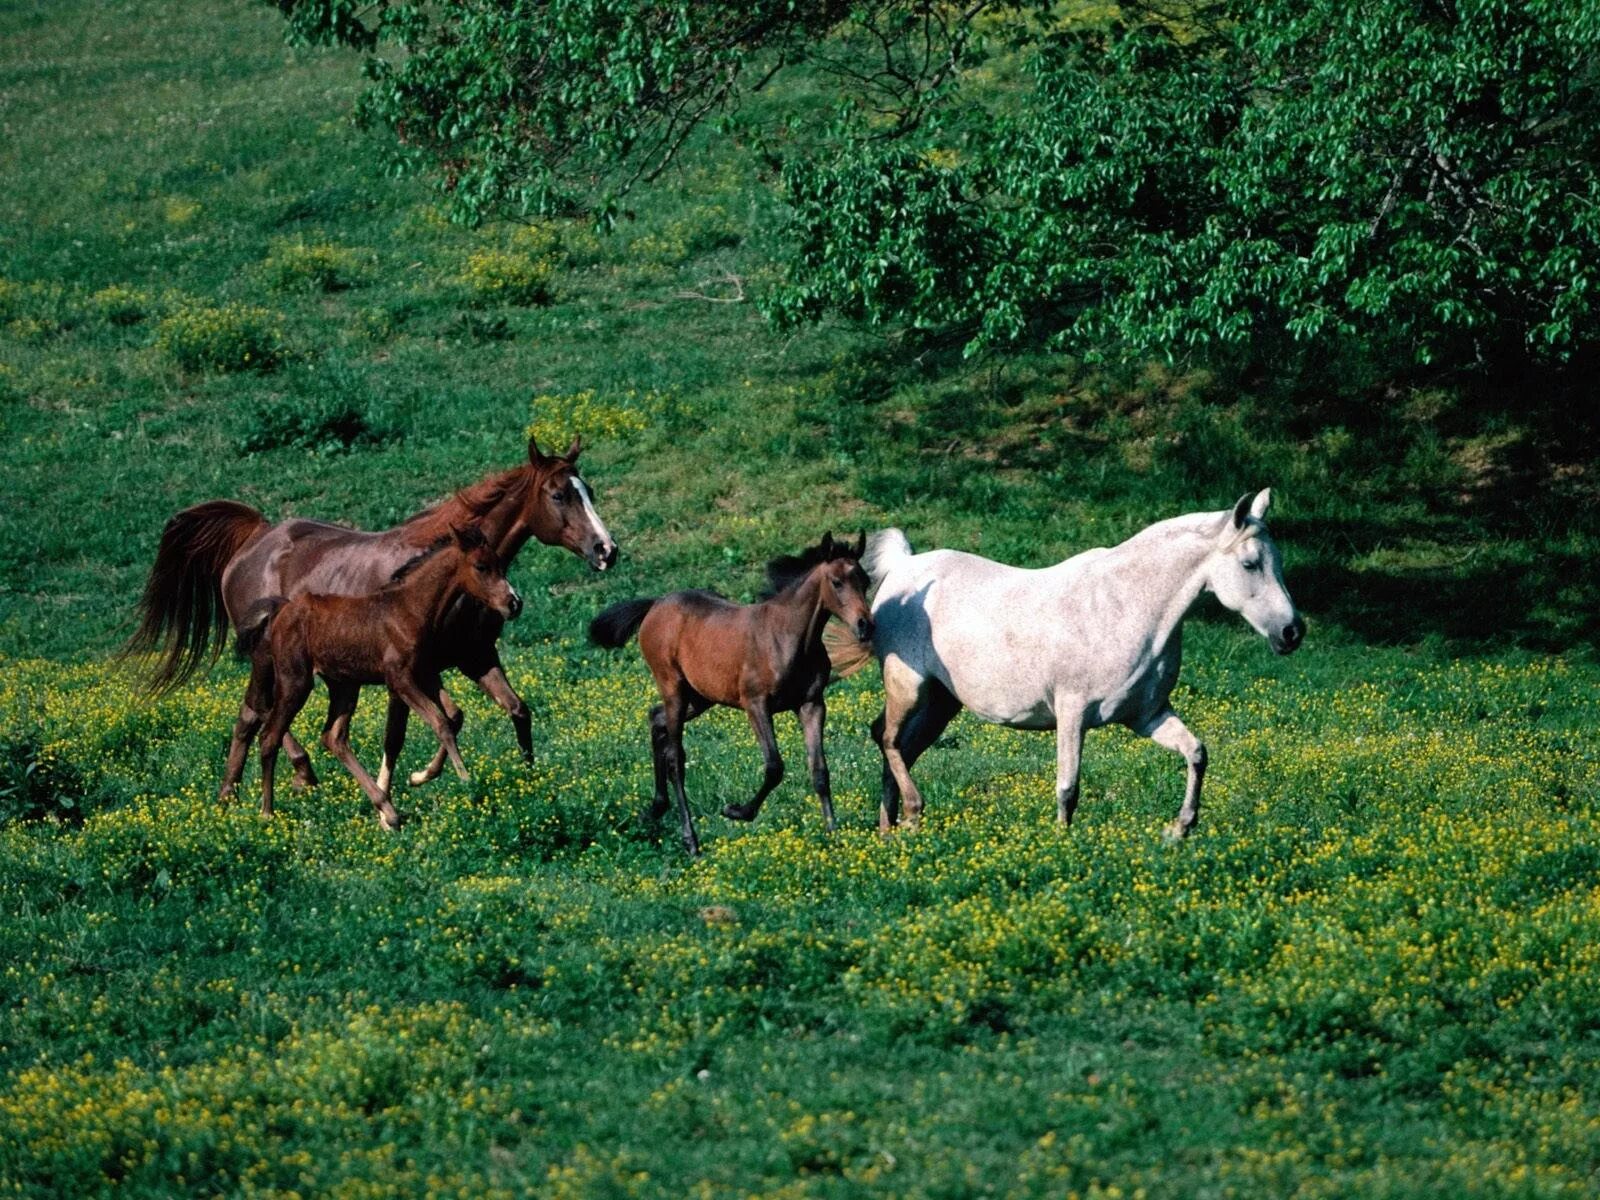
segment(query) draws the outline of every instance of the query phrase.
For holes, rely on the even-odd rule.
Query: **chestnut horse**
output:
[[[178,512],[166,524],[139,606],[140,622],[125,652],[160,654],[152,669],[151,685],[159,691],[177,685],[221,651],[230,619],[237,630],[243,615],[264,598],[305,593],[360,595],[380,589],[399,567],[455,527],[476,527],[508,568],[529,538],[565,547],[602,572],[615,563],[619,552],[575,466],[582,445],[576,438],[563,456],[545,455],[530,438],[527,463],[490,476],[383,532],[368,532],[319,521],[292,518],[272,525],[255,509],[236,501],[214,500]],[[510,715],[524,760],[532,759],[531,720],[526,706],[507,681],[495,644],[501,630],[501,618],[470,603],[459,606],[441,635],[447,650],[444,665],[459,669]],[[307,754],[291,734],[283,739],[299,787],[317,782]],[[443,767],[443,748],[427,768],[411,776],[414,785],[434,778]],[[461,712],[445,692],[440,701],[454,729],[460,731]],[[386,791],[395,763],[386,758],[379,776]]]
[[[389,583],[378,591],[359,596],[301,593],[292,599],[270,597],[253,603],[240,622],[239,650],[252,658],[252,673],[231,744],[219,799],[232,797],[242,775],[249,744],[259,729],[263,817],[273,815],[275,758],[291,724],[308,700],[317,674],[328,684],[329,706],[322,737],[325,747],[353,774],[373,804],[385,829],[398,829],[400,821],[384,785],[374,781],[349,749],[348,730],[362,684],[385,683],[390,695],[384,760],[391,763],[403,745],[408,709],[414,710],[431,726],[462,780],[468,778],[449,720],[437,702],[442,693],[440,671],[449,661],[450,642],[445,638],[451,611],[463,597],[470,597],[502,620],[515,618],[523,603],[504,575],[504,565],[480,531],[467,527],[454,530],[395,571]]]
[[[854,548],[825,534],[820,544],[798,555],[781,557],[767,565],[768,588],[759,604],[739,605],[708,591],[682,591],[657,598],[626,601],[604,609],[588,627],[591,640],[607,649],[621,647],[636,633],[663,702],[650,712],[655,789],[650,818],[658,821],[668,809],[668,780],[675,791],[683,839],[691,856],[700,849],[684,791],[683,725],[716,704],[745,710],[765,758],[765,775],[752,801],[727,805],[723,815],[739,821],[754,821],[765,798],[781,781],[784,770],[773,733],[772,713],[796,710],[803,729],[811,777],[829,831],[835,826],[823,740],[825,713],[824,694],[831,668],[821,635],[830,615],[839,617],[862,642],[872,638],[873,623],[866,599],[868,579],[859,562],[865,542],[864,533]]]

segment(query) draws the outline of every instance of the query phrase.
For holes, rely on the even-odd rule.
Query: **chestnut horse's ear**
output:
[[[866,543],[866,535],[864,529],[858,532],[858,538],[854,552],[854,556],[859,560],[862,556],[864,552]]]
[[[537,445],[535,436],[530,435],[528,443],[528,456],[530,463],[536,466],[541,465],[546,457],[540,450]]]
[[[569,449],[560,457],[570,465],[575,463],[581,452],[581,435],[575,434]]]
[[[824,559],[832,555],[834,546],[831,531],[826,531],[821,540],[820,549]]]

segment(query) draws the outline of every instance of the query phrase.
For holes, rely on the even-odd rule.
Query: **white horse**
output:
[[[1202,592],[1210,591],[1285,654],[1299,647],[1305,630],[1282,580],[1280,555],[1263,522],[1272,497],[1267,490],[1241,497],[1231,511],[1194,513],[1155,523],[1116,547],[1092,549],[1044,569],[1021,569],[950,549],[916,554],[900,529],[881,530],[871,538],[862,563],[878,587],[872,610],[877,629],[870,645],[836,637],[830,649],[837,670],[847,674],[877,655],[884,675],[885,709],[872,729],[884,757],[881,830],[896,825],[903,796],[908,825],[919,821],[924,802],[908,770],[964,705],[985,721],[1018,728],[1057,730],[1057,819],[1070,824],[1078,800],[1080,760],[1085,729],[1117,722],[1184,756],[1189,769],[1183,807],[1165,833],[1181,839],[1197,821],[1207,751],[1168,705],[1181,663],[1181,623]]]

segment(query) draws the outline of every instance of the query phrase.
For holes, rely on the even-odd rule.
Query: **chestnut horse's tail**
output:
[[[658,598],[643,598],[620,602],[604,609],[591,621],[588,632],[591,642],[606,648],[617,648],[623,646],[638,630],[648,612],[657,602]]]
[[[159,654],[147,682],[152,691],[164,691],[186,681],[208,658],[215,659],[225,643],[229,619],[222,600],[222,575],[228,563],[250,539],[269,524],[258,510],[237,501],[213,500],[183,510],[170,517],[163,532],[155,560],[138,605],[139,625],[122,651],[124,655]]]

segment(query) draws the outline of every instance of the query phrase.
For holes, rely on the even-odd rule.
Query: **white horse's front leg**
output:
[[[1074,697],[1058,697],[1056,701],[1057,736],[1057,818],[1062,824],[1070,825],[1079,800],[1079,779],[1084,730],[1082,704]]]
[[[1138,731],[1156,743],[1183,755],[1188,766],[1187,785],[1184,801],[1177,818],[1164,831],[1168,839],[1177,840],[1187,835],[1198,819],[1201,790],[1207,764],[1207,752],[1205,746],[1184,724],[1172,710],[1166,709]]]

